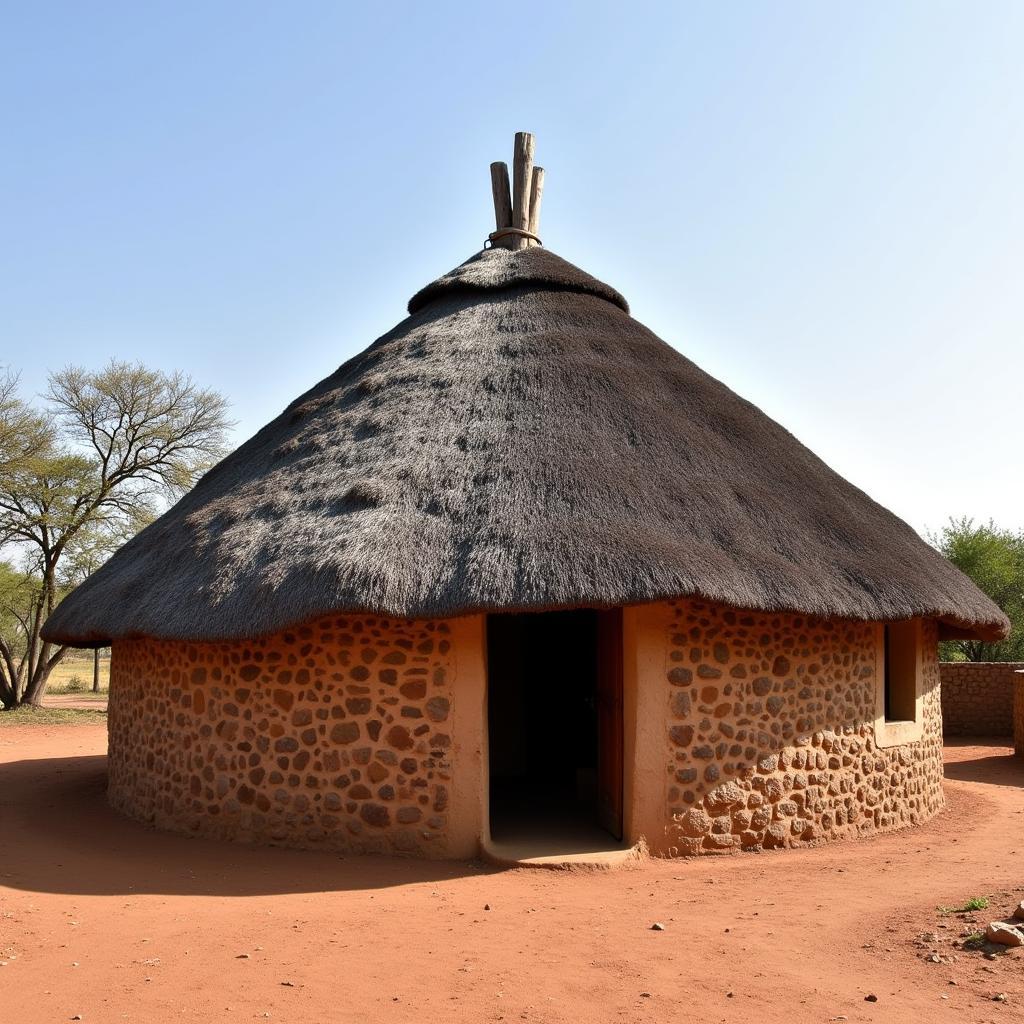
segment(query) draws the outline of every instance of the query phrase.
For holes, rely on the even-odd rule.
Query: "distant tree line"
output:
[[[977,526],[972,519],[964,518],[952,521],[937,535],[931,537],[932,544],[948,559],[975,582],[1007,615],[1011,624],[1011,632],[1005,640],[997,642],[969,640],[945,641],[940,646],[940,657],[948,661],[997,662],[1024,662],[1024,532],[1001,528],[991,521]]]
[[[226,399],[217,392],[197,386],[186,374],[149,369],[140,364],[112,361],[96,372],[74,366],[49,374],[47,392],[35,403],[20,396],[17,376],[9,371],[0,375],[0,706],[8,710],[21,704],[39,705],[53,668],[64,658],[67,648],[42,640],[40,628],[61,599],[170,502],[182,494],[225,453],[228,428]]]

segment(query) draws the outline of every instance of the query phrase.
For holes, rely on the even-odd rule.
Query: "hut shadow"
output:
[[[944,774],[946,779],[981,784],[1024,788],[1024,758],[1015,756],[1011,739],[1000,737],[967,738],[947,739],[945,743],[945,755]]]
[[[382,856],[359,856],[236,844],[160,831],[131,820],[110,809],[106,801],[106,755],[12,761],[3,766],[0,789],[0,886],[29,891],[78,895],[179,895],[246,896],[359,890],[438,882],[488,873],[499,869],[469,861],[440,861]]]

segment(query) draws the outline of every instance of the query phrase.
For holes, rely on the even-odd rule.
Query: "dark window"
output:
[[[884,626],[884,677],[885,721],[912,722],[916,720],[917,703],[918,647],[918,631],[916,619],[903,622],[893,623]]]

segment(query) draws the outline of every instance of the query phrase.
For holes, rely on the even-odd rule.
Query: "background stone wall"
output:
[[[923,624],[923,739],[899,747],[878,748],[874,737],[876,649],[874,624],[820,620],[797,615],[749,613],[696,601],[672,601],[667,640],[666,686],[667,726],[667,817],[665,854],[687,854],[793,846],[884,830],[926,820],[943,807],[940,703],[935,623]]]
[[[394,622],[376,618],[329,617],[307,626],[249,642],[200,644],[147,640],[120,641],[113,646],[109,722],[109,800],[116,809],[158,827],[236,840],[277,841],[293,846],[364,852],[421,852],[436,856],[444,853],[451,772],[449,731],[454,660],[448,625],[443,622]]]
[[[1014,677],[1014,738],[1015,754],[1024,757],[1024,673],[1015,672]]]
[[[1011,736],[1014,731],[1014,698],[1015,670],[1024,668],[1024,663],[964,663],[944,663],[940,664],[943,731],[946,736]]]

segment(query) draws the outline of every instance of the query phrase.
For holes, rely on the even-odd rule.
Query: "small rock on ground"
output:
[[[987,926],[985,936],[989,941],[1010,947],[1024,946],[1024,930],[1004,922],[994,921]]]

